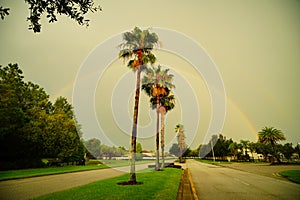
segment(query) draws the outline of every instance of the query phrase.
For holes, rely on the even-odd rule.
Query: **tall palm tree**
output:
[[[172,82],[173,80],[173,76],[172,74],[168,74],[169,70],[170,69],[167,69],[163,70],[159,64],[158,67],[148,68],[146,69],[146,73],[142,80],[142,88],[146,93],[147,95],[151,97],[150,100],[152,107],[156,106],[156,112],[157,116],[156,125],[156,164],[155,166],[156,170],[159,170],[159,110],[160,104],[162,99],[170,94],[170,90],[175,87]]]
[[[175,106],[175,99],[174,95],[169,94],[169,95],[161,99],[161,106],[159,107],[159,111],[161,115],[161,145],[162,159],[162,163],[161,167],[164,168],[165,166],[164,148],[164,121],[165,115],[168,111],[172,110]]]
[[[274,154],[278,162],[281,162],[279,157],[278,156],[276,148],[276,143],[277,141],[286,140],[286,139],[282,131],[277,129],[273,127],[265,127],[259,132],[258,133],[258,138],[259,142],[267,144],[271,144]]]
[[[179,144],[180,152],[179,157],[179,161],[182,162],[182,151],[185,137],[184,134],[184,126],[181,124],[177,124],[175,128],[175,132],[177,133],[177,139]]]
[[[133,120],[131,142],[131,158],[130,177],[129,182],[136,183],[135,163],[136,145],[137,130],[138,114],[139,103],[140,89],[141,71],[147,67],[145,66],[149,63],[153,64],[156,60],[156,57],[152,54],[151,50],[158,44],[158,37],[156,33],[152,33],[148,30],[142,30],[136,26],[133,31],[129,32],[125,32],[123,35],[123,43],[119,45],[121,49],[119,53],[119,58],[123,58],[124,60],[128,61],[127,66],[135,72],[137,72],[136,87],[135,99]]]

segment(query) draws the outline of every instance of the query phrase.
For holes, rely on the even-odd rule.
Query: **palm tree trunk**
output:
[[[160,170],[159,165],[159,99],[157,98],[156,110],[157,114],[156,129],[156,167],[155,167],[158,172]]]
[[[137,80],[136,85],[135,104],[134,109],[133,124],[132,128],[131,147],[131,153],[130,172],[130,177],[129,182],[136,183],[135,163],[136,151],[136,141],[137,131],[138,113],[139,104],[140,88],[140,81],[141,71],[140,66],[137,66]]]
[[[278,163],[281,163],[280,156],[279,157],[277,150],[276,145],[273,141],[271,144],[274,154],[274,158],[275,157]]]
[[[162,160],[162,166],[160,167],[164,168],[165,163],[164,150],[164,112],[161,112],[161,144]]]
[[[180,152],[179,161],[181,164],[182,160],[182,143],[180,141]]]

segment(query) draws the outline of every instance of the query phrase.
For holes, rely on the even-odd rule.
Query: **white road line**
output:
[[[233,179],[245,185],[250,186],[250,184],[237,178],[235,178]]]

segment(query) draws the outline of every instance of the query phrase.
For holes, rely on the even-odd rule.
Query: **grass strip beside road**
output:
[[[196,158],[195,159],[196,161],[203,162],[204,163],[217,165],[218,164],[233,164],[231,162],[225,161],[219,161],[207,160]]]
[[[79,199],[83,200],[94,199],[105,199],[109,200],[122,199],[158,199],[171,200],[176,199],[182,171],[181,169],[171,168],[166,168],[161,171],[156,171],[152,169],[146,169],[141,172],[145,173],[137,173],[137,181],[144,183],[139,185],[119,185],[116,183],[127,181],[129,180],[129,174],[127,174],[109,179],[98,181],[93,183],[63,191],[50,194],[36,198],[37,200],[62,199]]]
[[[83,166],[69,165],[61,167],[50,167],[42,168],[28,169],[14,170],[4,171],[0,171],[0,181],[7,180],[23,178],[35,177],[38,176],[51,175],[58,174],[75,172],[93,170],[118,167],[131,165],[130,164],[128,160],[91,160],[87,162],[87,165]],[[142,160],[140,161],[136,161],[136,165],[155,162],[152,160]],[[100,161],[102,163],[104,163],[99,165]]]
[[[297,183],[299,183],[300,185],[300,170],[285,170],[287,171],[283,171],[279,172],[280,175],[286,177],[291,181]]]
[[[4,171],[0,171],[0,179],[1,181],[6,180],[22,178],[34,177],[39,176],[49,175],[66,173],[84,171],[100,169],[108,168],[108,166],[101,164],[103,165],[92,165],[80,166],[72,165],[60,167],[52,167],[42,168],[28,169],[16,170]]]

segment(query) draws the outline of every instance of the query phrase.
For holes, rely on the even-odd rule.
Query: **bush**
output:
[[[41,159],[30,160],[22,159],[18,159],[20,160],[11,161],[7,161],[1,162],[0,169],[1,170],[13,170],[18,169],[35,168],[41,168],[46,166],[44,162],[43,163]]]

